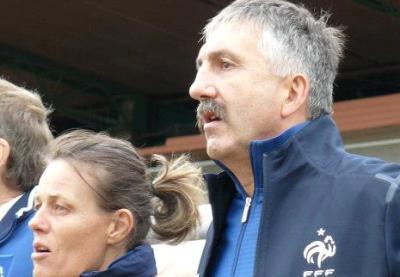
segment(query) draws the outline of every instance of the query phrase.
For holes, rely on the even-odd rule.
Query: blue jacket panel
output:
[[[337,128],[329,115],[314,120],[276,149],[262,153],[251,159],[258,159],[262,161],[258,168],[253,168],[254,176],[261,176],[264,196],[256,246],[256,252],[254,264],[254,276],[292,277],[297,276],[344,276],[359,277],[400,276],[400,196],[398,190],[400,179],[400,166],[375,159],[350,154],[345,151]],[[236,191],[232,179],[224,172],[218,175],[207,175],[210,200],[213,210],[214,223],[210,228],[204,252],[200,263],[199,272],[201,276],[208,276],[223,236],[225,216]]]
[[[33,215],[32,204],[32,199],[30,199],[30,193],[28,192],[23,195],[11,208],[0,223],[0,276],[11,277],[27,277],[32,276],[33,265],[31,259],[33,237],[32,232],[28,226],[29,221]]]
[[[224,232],[222,232],[219,245],[210,272],[210,276],[252,276],[253,274],[255,256],[258,233],[261,217],[263,198],[263,185],[262,174],[255,176],[254,189],[253,197],[248,196],[242,186],[232,172],[217,160],[216,162],[230,177],[234,183],[237,191],[231,201],[224,222]],[[277,148],[308,124],[308,121],[290,128],[275,138],[262,141],[253,141],[250,146],[252,167],[255,168],[262,166],[262,159],[258,159],[263,153],[272,151]],[[253,171],[261,173],[263,171]]]
[[[153,249],[149,245],[143,244],[137,246],[132,250],[128,252],[123,256],[111,263],[107,269],[103,271],[87,272],[82,274],[81,277],[155,277],[157,272]]]

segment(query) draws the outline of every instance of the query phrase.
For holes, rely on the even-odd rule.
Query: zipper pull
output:
[[[250,198],[252,197],[246,197],[245,202],[245,204],[241,220],[241,223],[245,223],[247,221],[250,208],[252,199]]]

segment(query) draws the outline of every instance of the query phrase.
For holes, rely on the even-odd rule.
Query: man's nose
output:
[[[212,76],[206,69],[200,68],[197,73],[194,81],[190,87],[189,92],[190,97],[199,101],[212,98],[215,98],[217,94],[217,90]]]

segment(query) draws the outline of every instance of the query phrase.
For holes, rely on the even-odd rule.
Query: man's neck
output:
[[[238,159],[234,161],[227,161],[223,162],[230,170],[236,177],[242,186],[248,196],[252,196],[254,192],[254,181],[251,164],[250,159],[250,158],[247,153],[247,158],[242,159]]]

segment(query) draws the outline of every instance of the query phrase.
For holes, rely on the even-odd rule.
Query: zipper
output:
[[[248,215],[250,210],[252,199],[251,197],[246,197],[245,201],[245,205],[243,211],[241,221],[241,223],[246,223],[248,218]]]
[[[247,221],[251,206],[252,198],[248,196],[247,196],[245,200],[245,204],[243,210],[241,221],[242,224],[241,228],[235,253],[235,257],[232,270],[231,276],[234,277],[235,275],[237,265],[243,238],[247,225]]]
[[[233,265],[231,276],[234,277],[235,275],[239,257],[243,238],[247,226],[247,222],[251,208],[252,198],[257,199],[255,198],[256,190],[254,186],[254,191],[254,192],[252,197],[250,197],[245,193],[246,196],[245,201],[245,207],[244,205],[241,221],[242,225],[239,237],[235,255],[235,259]],[[253,158],[252,147],[250,147],[250,156],[252,169],[254,180],[254,185],[255,185],[257,181],[254,173],[256,172],[255,170]]]
[[[265,207],[267,200],[268,190],[267,181],[268,173],[266,168],[265,166],[266,162],[267,164],[268,154],[263,154],[263,160],[262,164],[263,174],[263,182],[264,186],[263,193],[264,200],[261,209],[261,217],[258,231],[255,256],[254,262],[253,273],[254,276],[257,276],[257,273],[262,272],[264,272],[257,268],[258,263],[261,250],[261,234],[262,228],[266,223],[266,217],[269,217],[267,211],[267,207]],[[266,232],[267,230],[267,225],[265,228]],[[266,245],[267,244],[264,244],[264,250]]]

